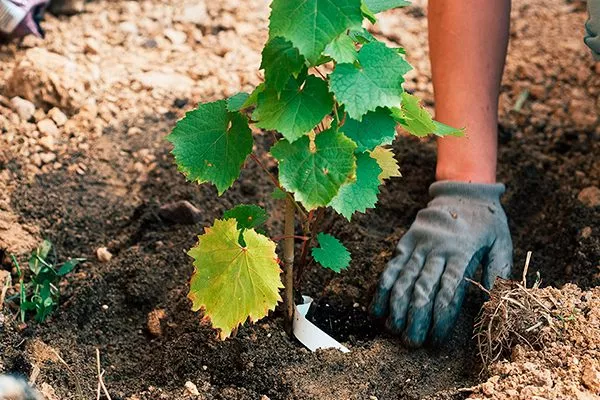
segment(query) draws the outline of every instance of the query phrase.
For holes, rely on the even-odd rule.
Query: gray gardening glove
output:
[[[585,25],[586,31],[586,37],[583,39],[587,46],[591,49],[595,59],[600,61],[600,0],[588,0],[588,4],[589,18]]]
[[[43,37],[44,33],[39,24],[49,0],[0,0],[0,38],[5,38],[12,39],[32,34],[39,37]]]
[[[506,216],[500,202],[500,197],[505,191],[504,184],[477,184],[449,181],[442,181],[431,184],[429,192],[432,199],[426,208],[418,213],[415,221],[397,245],[397,256],[390,261],[380,279],[371,310],[376,317],[387,317],[387,325],[393,332],[400,333],[407,346],[414,347],[422,346],[428,335],[434,344],[440,344],[451,331],[459,313],[468,283],[464,278],[472,278],[478,266],[483,265],[482,284],[489,290],[497,277],[508,278],[512,265],[512,243]]]

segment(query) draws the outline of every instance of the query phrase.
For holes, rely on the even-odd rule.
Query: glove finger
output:
[[[440,287],[435,300],[433,316],[434,321],[431,331],[431,339],[434,345],[439,345],[444,341],[452,330],[454,326],[463,302],[466,289],[467,282],[465,278],[471,279],[480,263],[485,249],[476,252],[470,260],[466,258],[453,258],[448,261],[440,283]]]
[[[411,347],[420,347],[426,339],[431,324],[434,301],[444,269],[445,263],[445,259],[438,255],[429,255],[413,290],[407,317],[407,325],[403,335],[403,340],[406,346]]]
[[[410,259],[401,270],[391,292],[389,304],[390,310],[386,325],[392,332],[399,333],[403,330],[406,324],[406,320],[408,309],[415,283],[421,272],[425,258],[426,252],[421,248],[416,248]]]
[[[378,318],[382,318],[388,315],[390,295],[391,290],[399,275],[401,270],[413,253],[414,247],[414,242],[410,231],[402,237],[397,246],[397,256],[390,260],[380,278],[376,292],[371,305],[371,311],[372,315]]]
[[[508,279],[511,273],[513,261],[513,251],[512,242],[508,234],[507,240],[497,241],[495,242],[486,258],[484,260],[483,265],[482,284],[486,289],[491,290],[497,277]]]

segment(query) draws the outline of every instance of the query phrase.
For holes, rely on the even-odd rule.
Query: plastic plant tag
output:
[[[307,296],[303,296],[303,303],[296,305],[293,326],[293,332],[297,339],[306,347],[313,352],[319,349],[324,349],[335,348],[344,353],[348,353],[351,351],[341,344],[312,323],[306,319],[306,315],[313,301],[313,299]]]

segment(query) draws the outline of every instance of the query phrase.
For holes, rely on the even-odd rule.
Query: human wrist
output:
[[[438,164],[435,175],[436,181],[456,181],[470,183],[477,183],[492,184],[497,182],[496,177],[496,172],[495,168],[475,168],[451,166],[451,167]]]

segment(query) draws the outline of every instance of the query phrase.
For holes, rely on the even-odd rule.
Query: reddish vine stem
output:
[[[315,65],[314,70],[325,80],[327,80],[327,78]]]
[[[296,239],[301,240],[306,242],[307,241],[311,239],[307,236],[292,235],[290,236],[284,236],[274,237],[270,239],[274,241],[279,241],[285,239]]]
[[[285,330],[291,337],[293,333],[294,307],[294,251],[295,209],[292,198],[287,197],[285,203],[284,226],[284,251],[284,294]]]
[[[324,217],[325,211],[324,207],[317,210],[317,214],[312,225],[313,226],[308,225],[308,229],[310,234],[310,237],[308,241],[303,242],[300,259],[296,273],[296,285],[299,287],[305,268],[306,270],[308,253],[311,247],[315,237],[319,229]],[[311,219],[309,215],[309,220]]]

